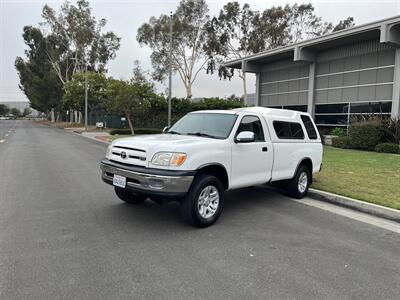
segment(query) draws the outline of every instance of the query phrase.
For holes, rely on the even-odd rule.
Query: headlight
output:
[[[106,158],[109,159],[111,155],[112,144],[110,145],[109,145],[106,151]]]
[[[154,155],[151,161],[152,165],[169,166],[181,166],[184,162],[186,158],[186,154],[182,153],[166,152],[159,152],[155,154]]]

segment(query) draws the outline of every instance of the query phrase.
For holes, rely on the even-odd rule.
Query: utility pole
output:
[[[168,127],[171,127],[171,100],[172,90],[171,92],[172,86],[172,10],[170,13],[170,18],[169,22],[170,28],[170,40],[169,59],[169,86],[168,93],[169,91],[168,98]]]
[[[85,63],[85,131],[87,131],[88,127],[88,89],[87,72],[87,63]]]

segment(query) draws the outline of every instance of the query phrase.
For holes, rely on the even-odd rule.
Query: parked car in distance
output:
[[[149,198],[157,202],[162,199],[179,201],[183,216],[192,226],[203,227],[211,225],[220,217],[224,203],[224,191],[234,189],[275,182],[282,183],[292,197],[301,198],[307,194],[314,173],[320,171],[323,151],[321,140],[315,125],[309,114],[295,111],[257,107],[248,107],[230,110],[219,110],[199,111],[188,113],[170,128],[166,128],[162,134],[137,136],[115,140],[107,149],[106,156],[100,163],[103,181],[114,186],[116,195],[127,203],[138,204]]]

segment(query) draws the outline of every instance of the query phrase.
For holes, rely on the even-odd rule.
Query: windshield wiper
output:
[[[209,134],[198,132],[194,133],[187,133],[187,135],[191,135],[203,137],[207,137],[217,139],[219,138],[217,137]]]
[[[164,133],[174,134],[181,135],[181,133],[180,132],[172,131],[168,131]]]

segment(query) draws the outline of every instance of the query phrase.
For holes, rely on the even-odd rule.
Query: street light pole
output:
[[[170,12],[170,18],[169,22],[170,28],[170,36],[169,63],[169,86],[168,93],[169,91],[168,100],[168,127],[171,127],[171,98],[172,92],[171,94],[172,84],[172,12]]]
[[[87,65],[85,62],[85,131],[87,131],[87,105],[88,91],[87,74]]]

